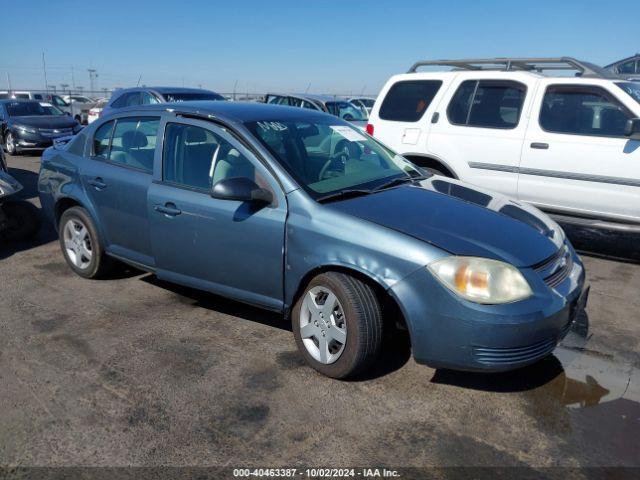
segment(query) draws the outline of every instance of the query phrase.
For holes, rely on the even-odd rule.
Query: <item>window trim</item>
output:
[[[581,137],[613,138],[622,139],[629,139],[629,137],[622,135],[587,134],[580,133],[560,132],[545,129],[540,122],[541,118],[542,108],[546,96],[550,88],[564,87],[569,88],[598,90],[603,93],[605,98],[609,97],[609,100],[613,100],[617,104],[622,107],[625,113],[632,118],[634,118],[634,114],[611,92],[599,85],[591,84],[559,83],[547,85],[541,98],[541,101],[538,109],[537,122],[540,129],[546,133],[560,135],[569,135]]]
[[[449,99],[446,111],[447,120],[450,125],[454,126],[472,128],[480,128],[492,130],[514,130],[519,127],[527,98],[528,92],[528,86],[524,83],[515,80],[505,79],[466,79],[459,83],[453,94]],[[471,113],[473,107],[476,94],[482,82],[489,83],[499,83],[505,85],[515,85],[523,88],[523,99],[517,121],[513,126],[501,127],[493,126],[475,125],[469,124]],[[465,123],[461,123],[453,122],[450,117],[449,112],[453,99],[463,84],[468,82],[475,82],[475,85],[470,104],[466,114],[466,118]]]
[[[378,116],[381,120],[386,121],[400,123],[418,123],[425,117],[426,113],[434,103],[437,96],[440,92],[444,84],[443,80],[426,78],[428,79],[414,79],[400,80],[392,84],[386,92],[378,110]],[[391,91],[398,85],[405,83],[436,83],[438,86],[432,98],[420,116],[420,117],[413,121],[407,120],[395,120],[383,117],[382,114],[382,109]]]
[[[111,149],[111,145],[113,136],[113,133],[115,129],[115,124],[117,119],[109,119],[96,127],[92,134],[91,139],[91,145],[89,155],[90,158],[97,161],[106,161],[109,157]],[[109,137],[108,148],[106,158],[103,158],[96,155],[95,148],[95,137],[98,130],[109,123],[114,123]]]

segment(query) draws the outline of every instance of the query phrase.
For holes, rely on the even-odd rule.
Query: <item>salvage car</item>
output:
[[[123,108],[140,105],[146,105],[171,102],[196,101],[202,101],[206,100],[221,101],[226,100],[223,96],[213,91],[201,89],[178,87],[136,87],[131,88],[116,90],[112,95],[108,102],[102,107],[102,115],[106,115],[116,110]]]
[[[626,233],[640,232],[640,83],[623,80],[613,73],[590,63],[567,57],[557,58],[509,58],[421,61],[412,66],[408,73],[393,76],[384,87],[376,102],[369,120],[368,132],[415,163],[434,173],[468,182],[532,204],[565,223]],[[558,71],[572,71],[574,76],[558,75]],[[435,71],[417,71],[423,67],[439,70]]]
[[[53,144],[54,139],[78,133],[82,128],[79,123],[64,112],[49,103],[29,100],[0,100],[0,136],[4,150],[11,155],[19,154],[24,151],[43,150]]]
[[[560,227],[537,209],[452,179],[429,175],[350,124],[331,115],[300,108],[233,102],[189,102],[124,109],[95,121],[66,145],[44,151],[38,185],[43,210],[58,230],[62,253],[71,270],[85,278],[103,277],[118,259],[170,282],[190,286],[281,313],[292,322],[294,337],[303,358],[316,370],[331,377],[347,378],[371,367],[396,324],[408,330],[415,360],[432,366],[468,370],[500,371],[525,366],[550,354],[586,304],[585,268]]]
[[[364,111],[358,106],[347,101],[332,95],[302,94],[280,94],[268,93],[265,98],[265,103],[270,104],[287,106],[291,106],[326,112],[350,122],[366,122],[367,118],[366,111]]]

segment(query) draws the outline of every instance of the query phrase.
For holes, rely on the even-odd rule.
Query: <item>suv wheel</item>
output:
[[[369,286],[349,275],[333,272],[320,274],[312,280],[294,306],[293,315],[293,331],[298,348],[305,359],[313,368],[325,375],[335,378],[347,378],[365,370],[372,365],[379,354],[382,340],[382,316],[380,306],[375,294]]]
[[[112,261],[105,254],[94,223],[86,210],[81,207],[72,207],[65,211],[61,217],[59,225],[59,238],[62,251],[66,261],[73,271],[84,278],[97,278],[107,273],[112,265]]]

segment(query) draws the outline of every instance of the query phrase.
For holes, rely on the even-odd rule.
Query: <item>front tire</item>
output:
[[[312,280],[294,306],[293,315],[293,330],[296,343],[306,362],[319,372],[330,377],[342,379],[353,376],[364,371],[371,366],[379,355],[381,348],[383,328],[382,314],[379,302],[374,292],[369,286],[352,276],[335,272],[327,272],[319,275]]]
[[[59,224],[59,238],[61,249],[69,267],[79,276],[90,279],[99,278],[103,276],[111,270],[113,262],[105,253],[94,223],[87,211],[81,207],[71,207],[62,214]]]
[[[16,155],[17,153],[17,148],[15,142],[15,137],[14,137],[12,132],[7,132],[6,136],[5,137],[5,143],[4,147],[6,152],[10,155]]]

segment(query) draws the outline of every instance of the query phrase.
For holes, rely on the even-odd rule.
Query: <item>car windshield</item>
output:
[[[369,108],[373,108],[374,104],[375,104],[375,100],[366,98],[363,98],[359,99],[359,101],[366,106],[365,107]]]
[[[621,82],[616,85],[621,88],[639,103],[640,103],[640,82]]]
[[[342,101],[336,102],[326,102],[327,109],[331,114],[348,121],[362,121],[367,120],[366,115],[357,107],[350,102]]]
[[[408,181],[423,174],[407,160],[391,151],[349,124],[330,117],[322,118],[314,117],[310,119],[290,120],[276,119],[261,121],[247,122],[246,126],[277,160],[312,197],[319,200],[329,195],[356,190],[365,194],[383,186],[393,180]]]
[[[167,102],[181,102],[186,101],[209,100],[225,100],[221,95],[211,92],[212,93],[204,92],[175,92],[173,93],[164,93],[163,95]]]
[[[66,114],[56,107],[48,103],[40,102],[16,102],[7,104],[7,110],[10,117],[31,116],[54,115],[64,115]]]

